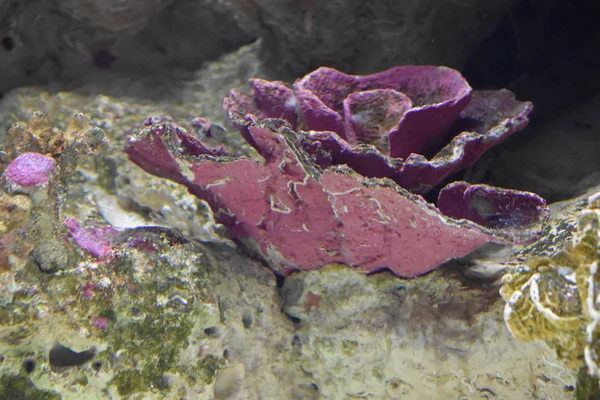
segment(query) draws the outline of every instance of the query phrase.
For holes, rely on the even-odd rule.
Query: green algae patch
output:
[[[198,379],[205,384],[209,384],[213,382],[215,378],[218,371],[226,366],[225,360],[212,356],[207,356],[198,363],[199,372]]]
[[[118,393],[122,396],[128,396],[134,393],[145,391],[149,386],[150,382],[149,382],[143,377],[141,372],[137,370],[127,370],[121,372],[114,377],[111,383],[117,387]]]
[[[126,396],[151,390],[165,390],[169,388],[165,381],[165,375],[176,375],[199,381],[205,384],[212,384],[217,370],[224,366],[224,360],[209,356],[204,358],[195,366],[183,367],[180,362],[181,352],[188,348],[190,338],[194,324],[191,316],[178,316],[155,310],[153,314],[149,314],[141,320],[126,323],[122,326],[117,328],[115,334],[111,337],[112,341],[111,346],[115,354],[125,354],[127,360],[136,360],[136,368],[118,371],[114,378],[110,381],[110,385],[114,385],[121,396]]]
[[[598,380],[596,378],[589,375],[585,366],[579,369],[577,376],[577,380],[574,398],[576,400],[594,400],[600,398],[600,388],[598,384]]]
[[[59,400],[63,398],[56,392],[47,390],[41,390],[35,387],[32,381],[26,377],[15,375],[4,374],[0,378],[0,399],[21,400]]]
[[[107,340],[110,351],[120,356],[118,362],[114,363],[115,375],[109,384],[115,387],[121,396],[150,391],[166,391],[170,389],[165,376],[176,376],[193,381],[199,380],[208,385],[214,380],[214,372],[206,373],[206,366],[182,366],[181,354],[188,349],[194,328],[197,324],[205,325],[205,318],[211,319],[210,314],[194,289],[196,283],[181,275],[190,268],[177,263],[172,259],[160,257],[147,264],[134,267],[139,270],[152,265],[152,274],[137,274],[130,270],[126,272],[130,276],[129,284],[114,292],[112,299],[112,308],[104,308],[100,313],[112,322]]]
[[[356,351],[359,346],[358,342],[348,340],[344,340],[341,342],[342,350],[343,354],[348,357],[353,357],[357,353]]]
[[[138,360],[137,370],[130,370],[119,372],[112,383],[116,385],[120,394],[124,395],[134,388],[138,391],[144,391],[154,386],[156,382],[162,379],[163,374],[176,371],[179,359],[179,352],[188,346],[187,340],[191,333],[192,323],[184,319],[172,318],[166,316],[154,315],[139,322],[128,323],[114,335],[114,352],[125,351],[128,357]]]
[[[95,264],[87,263],[76,269],[44,275],[37,271],[21,271],[18,279],[20,291],[16,292],[12,303],[0,305],[0,350],[5,357],[0,373],[19,374],[25,357],[36,359],[35,371],[26,379],[4,384],[9,397],[0,395],[0,399],[18,399],[16,385],[24,386],[26,382],[43,389],[60,390],[65,399],[80,398],[104,390],[124,398],[131,396],[178,398],[176,393],[204,392],[214,381],[216,372],[226,364],[225,360],[211,354],[199,355],[203,328],[215,325],[219,320],[219,309],[214,303],[214,294],[211,287],[210,262],[195,247],[172,244],[162,236],[137,230],[134,235],[135,240],[145,240],[153,246],[158,236],[160,252],[153,252],[146,249],[125,248],[112,260]],[[47,368],[47,353],[57,340],[74,351],[82,351],[95,346],[97,353],[94,358],[80,366],[69,369],[77,379],[62,380]]]

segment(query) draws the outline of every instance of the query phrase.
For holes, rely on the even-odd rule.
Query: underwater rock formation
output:
[[[327,65],[356,73],[368,73],[395,65],[408,64],[434,64],[447,65],[460,68],[481,41],[491,33],[515,0],[438,1],[434,0],[411,0],[367,2],[360,0],[347,0],[323,2],[312,0],[226,0],[240,25],[248,33],[263,39],[263,66],[284,79],[303,74],[321,65]]]
[[[118,1],[104,1],[100,2],[81,0],[66,0],[59,3],[60,9],[68,14],[76,20],[84,20],[93,25],[102,27],[111,31],[121,31],[142,26],[152,17],[163,12],[175,0],[162,0],[140,1],[136,0]]]
[[[26,2],[8,0],[3,2],[0,11],[0,93],[4,94],[10,89],[21,86],[52,82],[91,81],[100,72],[109,69],[125,76],[133,72],[138,77],[145,72],[151,73],[163,68],[165,75],[172,73],[174,69],[182,70],[198,68],[202,63],[255,39],[246,35],[237,25],[232,14],[222,3],[209,0],[192,1],[160,0],[120,0],[100,1],[78,0],[56,1],[34,0]],[[197,40],[209,36],[210,40]]]

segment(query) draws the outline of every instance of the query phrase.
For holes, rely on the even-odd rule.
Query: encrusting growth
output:
[[[79,113],[73,115],[64,131],[51,126],[47,117],[42,112],[35,112],[27,124],[17,124],[10,129],[8,145],[3,153],[5,159],[9,161],[5,167],[0,186],[3,193],[0,197],[0,208],[6,208],[24,196],[28,199],[25,209],[28,217],[11,228],[4,228],[10,239],[5,239],[1,249],[2,255],[0,259],[11,260],[11,255],[16,249],[28,247],[22,243],[28,241],[31,245],[31,255],[43,271],[52,271],[67,268],[75,263],[76,253],[68,243],[67,229],[63,222],[61,209],[68,186],[68,179],[83,156],[96,154],[105,142],[104,132],[100,128],[92,127],[86,117]],[[17,232],[19,227],[25,227],[26,236]]]
[[[600,273],[599,269],[600,253],[600,193],[596,193],[589,198],[587,207],[579,212],[577,229],[566,249],[551,257],[538,257],[530,259],[525,263],[514,267],[504,276],[501,294],[507,302],[504,314],[507,325],[516,338],[526,341],[542,340],[556,350],[557,354],[571,366],[576,367],[587,365],[589,374],[600,378]]]

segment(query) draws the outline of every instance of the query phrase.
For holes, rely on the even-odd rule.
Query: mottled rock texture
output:
[[[171,74],[174,69],[185,70],[196,68],[202,63],[252,40],[239,29],[231,14],[219,1],[213,0],[92,1],[86,0],[52,1],[39,0],[27,1],[6,0],[0,4],[0,94],[17,86],[61,81],[66,85],[80,79],[89,79],[97,69],[110,69],[124,73],[154,73]]]
[[[482,282],[466,282],[449,270],[435,272],[423,278],[407,281],[389,280],[387,273],[374,276],[366,276],[334,266],[327,269],[294,275],[287,279],[282,289],[283,310],[298,320],[293,340],[299,355],[300,368],[316,379],[321,398],[336,399],[342,396],[369,396],[375,399],[423,399],[485,396],[489,389],[500,398],[534,399],[520,384],[515,387],[514,382],[529,382],[539,396],[559,399],[568,398],[573,375],[560,367],[542,344],[517,345],[500,318],[502,302],[498,302],[497,288]],[[548,382],[538,378],[548,373]],[[558,385],[550,382],[557,378],[561,381]]]
[[[473,50],[487,35],[491,33],[514,0],[476,0],[472,1],[434,0],[371,1],[355,0],[336,1],[296,0],[227,0],[242,28],[251,34],[263,38],[263,63],[265,68],[282,78],[299,75],[323,65],[354,73],[367,73],[402,64],[429,64],[461,67]]]
[[[600,96],[596,95],[592,97],[574,104],[553,116],[542,121],[533,123],[521,137],[516,137],[498,148],[491,160],[492,184],[507,185],[517,189],[534,191],[550,201],[560,201],[583,194],[587,189],[600,183],[600,160],[596,153],[600,145],[600,136],[598,130],[600,119],[597,111],[600,106]]]

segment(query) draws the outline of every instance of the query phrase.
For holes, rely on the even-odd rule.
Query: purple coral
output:
[[[532,107],[531,102],[518,102],[510,91],[473,91],[461,74],[451,68],[428,66],[400,66],[378,73],[364,76],[348,75],[330,68],[320,68],[296,82],[292,89],[281,82],[271,82],[258,79],[252,80],[252,96],[232,90],[231,95],[223,101],[225,109],[244,137],[251,143],[246,126],[265,118],[281,118],[289,122],[293,129],[306,130],[303,146],[317,157],[321,166],[347,164],[366,177],[387,177],[414,193],[425,193],[452,174],[473,164],[484,152],[526,126]]]
[[[402,277],[414,277],[430,271],[447,260],[466,255],[487,242],[507,243],[534,240],[549,214],[545,201],[535,194],[459,182],[441,190],[438,209],[415,193],[425,193],[451,174],[472,164],[487,150],[527,124],[532,105],[514,100],[514,95],[507,90],[474,92],[458,72],[445,67],[405,66],[366,76],[347,75],[329,68],[320,68],[289,87],[282,83],[254,79],[252,96],[234,90],[224,101],[224,108],[245,139],[264,158],[264,162],[229,155],[221,148],[211,149],[169,119],[149,119],[142,130],[131,135],[126,152],[132,161],[150,173],[185,185],[191,193],[208,202],[218,222],[228,227],[231,236],[257,250],[273,269],[285,275],[297,269],[310,270],[331,263],[340,263],[369,272],[387,268]],[[210,121],[198,120],[199,127],[210,126]]]
[[[341,263],[369,272],[387,268],[402,277],[414,277],[428,272],[447,260],[465,255],[489,241],[505,243],[516,238],[512,231],[520,229],[517,223],[509,231],[500,227],[489,228],[464,219],[458,220],[444,215],[420,196],[412,194],[388,179],[365,178],[346,166],[331,166],[322,171],[314,157],[303,148],[302,138],[282,120],[270,119],[245,125],[242,133],[264,159],[264,163],[244,157],[234,157],[204,146],[193,136],[169,120],[149,119],[144,128],[129,137],[126,153],[133,162],[154,175],[170,179],[185,185],[192,194],[207,201],[214,211],[217,221],[227,226],[231,236],[256,249],[274,270],[286,275],[292,271],[315,269],[329,263]],[[536,221],[528,226],[527,234],[517,238],[527,240],[539,232],[540,223],[547,215],[545,205],[540,198],[542,207],[530,215]],[[505,198],[521,202],[522,192],[503,192]]]
[[[474,185],[461,181],[457,181],[446,186],[439,192],[437,206],[444,215],[457,219],[467,219],[487,228],[504,230],[515,242],[526,241],[530,238],[535,236],[539,229],[539,220],[545,221],[549,216],[550,211],[542,198],[534,193],[512,190],[485,185]]]
[[[5,172],[7,180],[10,184],[19,186],[25,188],[44,184],[48,183],[52,175],[55,171],[57,164],[53,158],[37,153],[24,153],[11,162],[7,167]]]
[[[372,137],[387,137],[390,156],[405,158],[412,153],[427,154],[436,151],[450,127],[471,98],[472,89],[457,71],[446,67],[422,66],[401,66],[380,73],[364,76],[347,75],[331,68],[320,68],[300,80],[296,84],[299,107],[309,129],[324,131],[319,125],[324,111],[332,111],[339,116],[342,127],[337,133],[350,143],[369,143]]]
[[[119,231],[109,226],[97,227],[84,227],[76,218],[67,218],[64,223],[68,228],[70,234],[80,247],[86,250],[96,258],[104,258],[112,254],[113,250],[114,250],[113,241],[119,233]]]

